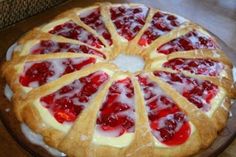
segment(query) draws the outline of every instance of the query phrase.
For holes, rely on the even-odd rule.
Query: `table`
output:
[[[132,2],[143,3],[149,5],[153,7],[161,8],[163,10],[172,12],[183,16],[197,23],[210,30],[225,42],[236,54],[236,39],[235,41],[236,33],[236,0],[176,0],[168,0],[168,2],[165,0],[114,0],[113,2]],[[66,2],[65,6],[60,6],[56,8],[51,9],[35,16],[27,19],[27,21],[22,21],[13,26],[2,31],[0,31],[0,45],[1,49],[5,51],[1,53],[2,56],[7,49],[11,44],[25,32],[31,29],[36,26],[48,21],[51,18],[63,11],[67,8],[78,7],[82,7],[95,3],[91,0],[87,0],[85,1],[72,1]],[[8,133],[0,121],[0,156],[2,155],[10,157],[31,157],[29,153],[19,146],[14,140]],[[235,157],[236,151],[236,138],[233,142],[219,157]]]

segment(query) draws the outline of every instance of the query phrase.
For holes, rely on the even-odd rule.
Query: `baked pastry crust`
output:
[[[215,49],[202,48],[198,49],[178,51],[168,54],[163,54],[155,52],[157,48],[192,31],[197,31],[209,37],[214,43],[218,43],[216,39],[200,26],[185,19],[181,25],[160,36],[155,39],[147,46],[142,46],[138,44],[140,38],[150,25],[154,15],[158,12],[178,17],[180,16],[149,7],[145,22],[133,39],[127,40],[119,34],[112,20],[110,11],[111,7],[116,7],[123,6],[132,8],[145,6],[141,4],[120,4],[100,3],[87,8],[76,8],[63,13],[47,24],[38,27],[25,34],[17,43],[18,45],[14,51],[12,59],[4,63],[1,67],[2,74],[10,86],[14,93],[13,100],[14,110],[19,121],[25,123],[35,132],[41,134],[47,144],[65,153],[69,156],[81,157],[94,156],[98,157],[109,156],[119,157],[123,156],[138,157],[149,157],[154,156],[159,157],[172,156],[174,153],[176,157],[189,156],[195,154],[200,150],[208,147],[215,139],[217,135],[224,127],[226,123],[231,104],[230,100],[236,97],[236,89],[233,81],[232,70],[233,66],[231,62],[218,45]],[[112,83],[120,79],[121,76],[130,78],[134,87],[135,103],[135,114],[136,114],[134,135],[132,141],[126,146],[122,147],[112,146],[108,144],[100,145],[93,142],[97,115]],[[191,123],[194,127],[194,129],[186,142],[180,145],[163,147],[155,144],[156,140],[151,131],[149,124],[148,114],[146,110],[144,96],[139,83],[135,76],[140,73],[144,73],[164,91],[177,104],[181,111],[185,113]],[[109,79],[100,89],[90,101],[88,106],[69,127],[62,124],[52,125],[55,121],[49,122],[41,112],[42,108],[38,108],[40,98],[54,92],[76,80],[98,71],[104,71],[108,73]],[[154,75],[153,71],[164,71],[174,73],[180,73],[188,77],[208,81],[215,85],[225,94],[221,99],[217,100],[214,108],[212,114],[208,115],[174,89],[171,85]],[[27,62],[34,62],[55,59],[85,58],[88,57],[95,58],[96,62],[87,66],[82,69],[64,75],[54,80],[36,88],[26,87],[19,82],[19,78],[24,70],[24,67]],[[164,62],[177,58],[192,59],[210,59],[218,62],[224,65],[223,71],[224,75],[211,76],[195,74],[185,70],[174,70],[163,66]],[[45,40],[51,40],[55,42],[60,42],[81,45],[102,53],[104,57],[93,54],[88,54],[81,52],[75,53],[70,51],[44,54],[32,54],[31,51],[33,46]],[[104,44],[99,48],[79,40],[73,39],[50,33],[48,32],[59,25],[66,23],[72,21],[90,33]],[[108,61],[112,60],[122,52],[131,55],[139,55],[143,57],[146,63],[143,71],[133,73],[121,71],[117,66]],[[82,13],[99,8],[102,20],[106,28],[111,35],[112,44],[110,46],[107,40],[94,29],[82,21],[79,17]],[[50,115],[49,110],[46,114]]]

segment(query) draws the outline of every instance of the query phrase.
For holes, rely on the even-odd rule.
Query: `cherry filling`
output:
[[[156,138],[159,141],[167,145],[179,145],[184,143],[189,137],[191,133],[191,128],[187,118],[185,114],[182,112],[171,98],[165,95],[165,94],[156,83],[152,81],[145,75],[138,75],[137,77],[143,93],[144,95],[145,102],[149,120],[149,124],[151,128],[152,133]]]
[[[216,95],[219,90],[217,86],[208,81],[199,79],[193,78],[188,77],[181,74],[176,73],[172,73],[161,71],[156,71],[155,70],[154,75],[159,77],[164,81],[171,85],[172,87],[186,98],[192,103],[202,110],[206,112],[210,110],[211,108],[210,103],[211,101]]]
[[[218,47],[211,38],[199,32],[195,31],[192,31],[176,39],[174,39],[167,43],[157,48],[158,53],[169,54],[173,52],[180,51],[184,51],[196,49],[215,49]]]
[[[143,26],[145,23],[146,18],[149,10],[146,6],[141,6],[130,8],[132,7],[124,6],[121,6],[117,7],[112,7],[110,10],[111,15],[111,19],[113,22],[117,30],[118,34],[122,36],[126,39],[128,40],[132,40],[137,34]]]
[[[76,80],[70,84],[63,87],[55,92],[41,98],[40,101],[44,107],[46,107],[54,116],[56,120],[60,123],[69,122],[73,122],[82,111],[88,106],[88,102],[92,99],[92,97],[99,89],[109,78],[108,74],[104,72],[100,71],[99,71],[89,75]]]
[[[131,78],[124,78],[126,79],[119,80],[113,83],[109,89],[108,94],[100,110],[97,120],[97,129],[102,135],[107,136],[117,137],[127,132],[134,132],[135,119],[134,98],[134,88],[130,79]]]
[[[169,32],[173,29],[177,27],[185,21],[183,20],[182,20],[173,15],[167,14],[159,11],[155,13],[149,27],[147,29],[143,34],[140,39],[138,43],[141,46],[146,46],[150,44],[156,39],[160,36],[165,34]]]
[[[163,67],[170,68],[174,70],[176,70],[180,71],[185,70],[195,74],[198,74],[210,76],[218,76],[220,73],[224,68],[223,64],[213,60],[209,59],[191,59],[177,58],[168,61],[163,64]]]
[[[101,48],[104,47],[103,43],[96,37],[91,33],[86,30],[82,27],[78,25],[72,21],[69,21],[65,23],[54,27],[53,29],[49,31],[49,33],[62,36],[73,39],[78,40],[85,43],[95,47],[97,48]]]
[[[23,86],[35,88],[52,81],[55,80],[63,75],[79,70],[84,67],[90,64],[94,64],[97,60],[94,58],[72,58],[68,59],[55,59],[43,61],[35,62],[26,62],[24,66],[24,70],[19,79],[19,81]]]
[[[87,11],[81,13],[80,16],[81,21],[82,21],[89,26],[95,30],[96,30],[98,34],[103,36],[107,41],[109,45],[112,45],[112,42],[111,35],[104,24],[104,23],[101,16],[100,9],[101,8],[97,8]]]
[[[104,54],[101,52],[84,45],[74,44],[69,43],[57,42],[49,40],[42,40],[37,44],[32,47],[30,51],[31,54],[46,54],[50,53],[65,52],[79,53],[92,54],[101,57],[106,58]]]

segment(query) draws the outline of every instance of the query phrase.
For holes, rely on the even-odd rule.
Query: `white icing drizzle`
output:
[[[232,70],[233,75],[233,79],[235,83],[236,81],[236,67],[234,66]]]
[[[94,96],[97,91],[99,91],[99,88],[102,86],[97,87],[98,89],[91,94],[93,95],[87,96],[88,100],[88,101],[82,101],[78,96],[74,97],[77,93],[81,94],[81,98],[82,97],[81,90],[86,87],[87,82],[85,83],[79,80],[79,79],[77,80],[76,80],[72,83],[63,87],[62,88],[66,87],[72,89],[68,92],[64,93],[60,93],[60,91],[54,92],[55,96],[54,95],[54,100],[59,100],[57,99],[65,98],[72,99],[73,104],[77,105],[84,106],[85,109],[87,107],[89,100],[91,100]],[[85,78],[90,80],[87,81],[89,82],[95,77],[101,75],[103,75],[103,72],[101,71],[96,71],[92,76],[88,77]],[[46,106],[48,105],[44,102],[42,101],[40,102],[44,105],[42,106]],[[100,79],[103,79],[101,76]]]
[[[26,124],[22,123],[21,126],[22,133],[23,133],[28,140],[32,143],[36,145],[38,145],[42,147],[46,150],[52,155],[56,157],[63,157],[67,155],[63,153],[56,149],[49,146],[43,141],[43,137],[40,135],[33,132]]]
[[[146,106],[145,106],[147,113],[153,112],[154,113],[167,108],[171,108],[174,107],[173,104],[174,103],[172,99],[166,95],[162,89],[154,82],[151,82],[147,76],[147,75],[144,74],[139,76],[147,80],[148,84],[152,84],[151,86],[141,85],[142,92],[144,96]],[[159,143],[163,141],[163,137],[161,137],[160,132],[155,130],[152,130],[152,134],[157,138],[153,138],[155,139],[155,145],[161,147],[167,147],[169,146],[163,143]],[[158,125],[160,128],[164,128],[166,125],[166,121],[175,121],[174,116],[174,114],[167,114],[169,115],[163,117],[158,120]],[[174,131],[177,132],[180,130],[183,125],[183,122],[185,121],[176,121],[177,126],[175,127]],[[158,107],[153,110],[150,110],[150,107],[148,107],[148,103],[149,104],[154,101],[155,101],[158,106]],[[171,103],[167,104],[164,104],[162,100],[160,99],[164,97]],[[180,111],[179,111],[175,113],[176,114],[183,114],[185,118],[183,119],[187,120],[187,117]],[[149,119],[149,123],[151,124],[151,122]],[[192,134],[192,129],[191,132]]]
[[[99,39],[91,33],[86,30],[86,29],[79,25],[78,25],[72,21],[67,21],[66,23],[60,24],[56,26],[49,31],[51,33],[57,35],[63,36],[67,38],[75,39],[88,44],[92,46],[95,46],[94,43],[95,42],[101,46],[102,47],[104,46],[97,42],[99,42]],[[56,29],[57,26],[63,26],[59,29]],[[71,32],[72,28],[74,33],[72,34]]]
[[[6,60],[9,61],[12,57],[14,51],[17,46],[18,46],[17,43],[15,43],[9,47],[6,54]]]
[[[161,79],[170,84],[171,84],[172,88],[173,86],[175,90],[182,94],[183,94],[183,92],[187,90],[188,91],[192,90],[196,85],[197,82],[197,85],[201,85],[204,81],[196,78],[187,78],[181,76],[183,75],[177,74],[176,75],[177,77],[181,79],[181,81],[172,81],[170,76],[168,74],[162,73],[160,77],[161,77]],[[206,90],[204,90],[204,91],[201,96],[200,96],[196,94],[192,98],[192,99],[201,100],[201,101],[203,105],[202,109],[206,111],[209,111],[210,109],[210,105],[208,105],[208,104],[204,98],[208,94]]]
[[[125,86],[128,84],[120,83],[115,83],[115,85],[112,85],[111,88],[113,87],[116,88],[117,91],[119,91],[119,96],[115,99],[113,103],[117,102],[122,104],[126,104],[130,108],[126,110],[121,112],[116,113],[117,116],[120,116],[129,117],[129,119],[135,119],[134,106],[135,102],[134,101],[134,96],[130,97],[127,97],[127,93],[132,93],[132,91],[128,88]],[[117,137],[122,130],[122,127],[118,127],[112,131],[103,131],[101,128],[97,126],[96,129],[97,133],[98,133],[103,136],[113,137]],[[133,132],[131,131],[135,128],[133,127],[131,127],[128,131]],[[99,112],[98,116],[100,114]]]
[[[68,59],[53,59],[41,61],[33,62],[27,62],[24,66],[24,72],[25,72],[29,69],[35,64],[40,63],[49,63],[50,65],[47,70],[53,72],[53,75],[47,78],[46,84],[47,83],[48,83],[54,80],[55,80],[61,76],[62,76],[65,71],[67,67],[67,66],[71,66],[74,65],[79,64],[87,60],[89,58],[72,58]],[[35,88],[40,86],[38,81],[34,81],[29,84],[29,87],[31,87]],[[38,71],[35,71],[36,76],[38,73]]]
[[[212,50],[213,56],[215,58],[219,58],[220,56],[220,55],[216,50]]]
[[[130,31],[128,32],[132,33],[132,36],[137,35],[134,33],[138,33],[134,30],[138,28],[143,26],[135,20],[139,18],[140,18],[145,20],[147,13],[149,9],[149,8],[143,5],[140,5],[131,9],[130,8],[132,7],[125,5],[123,5],[119,7],[124,7],[126,9],[124,13],[121,12],[117,7],[113,7],[112,10],[117,14],[122,14],[122,16],[116,17],[112,20],[116,25],[116,22],[120,24],[121,25],[130,25],[125,27],[125,30]],[[123,34],[123,30],[121,28],[117,28],[117,32],[121,35],[122,33],[125,37],[127,35]],[[138,8],[142,9],[141,12],[133,14],[134,9],[138,9]]]
[[[80,18],[85,18],[90,15],[94,12],[97,11],[95,10],[99,8],[90,8],[92,9],[87,9],[83,11],[79,14]]]
[[[178,27],[182,24],[187,21],[187,20],[181,17],[164,12],[159,11],[155,13],[151,22],[149,25],[151,25],[146,29],[145,33],[147,31],[152,32],[150,33],[157,37],[158,39],[158,37],[163,35]],[[177,18],[174,21],[180,25],[176,26],[174,26],[170,23],[172,22],[173,22],[173,21],[168,19],[169,16],[173,16]],[[164,27],[167,26],[168,26],[169,30],[162,30],[154,25],[159,24]],[[148,40],[149,36],[144,33],[141,37],[141,39],[146,40]],[[158,18],[154,16],[158,13],[162,13],[163,15],[162,17],[158,17]],[[170,46],[168,45],[166,45],[166,48],[170,48]],[[147,43],[144,45],[142,46],[146,46],[149,44]]]
[[[4,94],[7,98],[10,102],[13,95],[13,92],[9,86],[10,85],[6,84],[4,90]]]
[[[158,22],[164,21],[166,25],[168,25],[171,30],[177,27],[171,25],[171,21],[167,19],[169,17],[167,16],[172,14],[166,14],[165,16],[164,14],[164,16],[160,18],[156,21],[156,19],[153,19],[153,23],[155,20],[155,22],[159,21]],[[169,31],[164,31],[157,28],[153,25],[151,26],[154,34],[159,34],[161,36],[167,33]],[[184,23],[186,20],[183,18],[179,18],[178,16],[172,15],[174,16],[178,19],[174,20],[176,21],[180,24]]]
[[[145,64],[143,59],[141,57],[137,56],[132,56],[121,54],[115,58],[115,60],[111,61],[115,64],[122,70],[124,71],[128,71],[134,73],[134,72],[142,70]]]
[[[236,67],[234,66],[232,70],[233,78],[235,84],[236,81]],[[232,117],[233,115],[231,111],[229,111],[229,117]],[[236,100],[231,100],[231,104],[232,104],[236,102]]]
[[[179,62],[177,65],[170,62],[177,59],[174,59],[167,61],[161,64],[166,64],[166,63],[169,64],[165,66],[163,65],[165,68],[169,68],[173,70],[182,71],[180,70],[185,70],[189,72],[194,74],[198,74],[199,72],[199,70],[201,70],[200,75],[205,75],[210,76],[215,74],[216,76],[221,75],[219,76],[224,76],[226,75],[224,70],[224,66],[221,62],[213,61],[214,60],[210,61],[210,60],[204,62],[204,60],[200,59],[186,59],[178,58],[177,60],[183,63],[179,64]],[[155,67],[155,64],[157,64],[161,61],[158,62],[158,61],[153,63],[156,63],[151,66],[154,67]],[[196,64],[193,66],[191,66],[191,64]],[[160,60],[162,61],[164,60]]]
[[[215,49],[215,45],[213,42],[213,45],[208,45],[207,47],[203,44],[200,43],[202,42],[198,39],[201,37],[204,38],[208,40],[211,40],[209,36],[208,35],[198,31],[193,31],[197,34],[195,35],[191,34],[190,36],[183,35],[178,38],[174,39],[174,42],[176,44],[175,42],[178,42],[180,38],[183,38],[189,40],[191,44],[195,47],[197,46],[197,49],[205,49],[203,48],[211,49]],[[172,47],[174,46],[170,43],[167,43],[163,45],[159,48],[159,51],[163,51],[167,50]],[[214,52],[213,56],[215,57],[218,57],[219,55],[218,53],[214,51],[213,54]],[[178,48],[178,43],[177,46]]]
[[[97,31],[98,34],[103,36],[105,38],[104,34],[108,34],[109,36],[109,33],[104,24],[102,20],[102,18],[100,12],[100,8],[92,8],[94,9],[89,9],[84,11],[80,13],[80,19],[89,26]],[[95,13],[95,17],[93,16],[91,17],[92,13],[94,15]],[[106,40],[110,43],[108,44],[111,44],[110,41],[111,40]],[[96,17],[96,20],[93,19]]]

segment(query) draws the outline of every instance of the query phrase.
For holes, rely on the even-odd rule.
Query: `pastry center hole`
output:
[[[128,71],[133,73],[141,70],[144,68],[145,63],[142,57],[135,55],[129,55],[121,54],[117,56],[112,62],[117,65],[120,69],[124,71]]]

